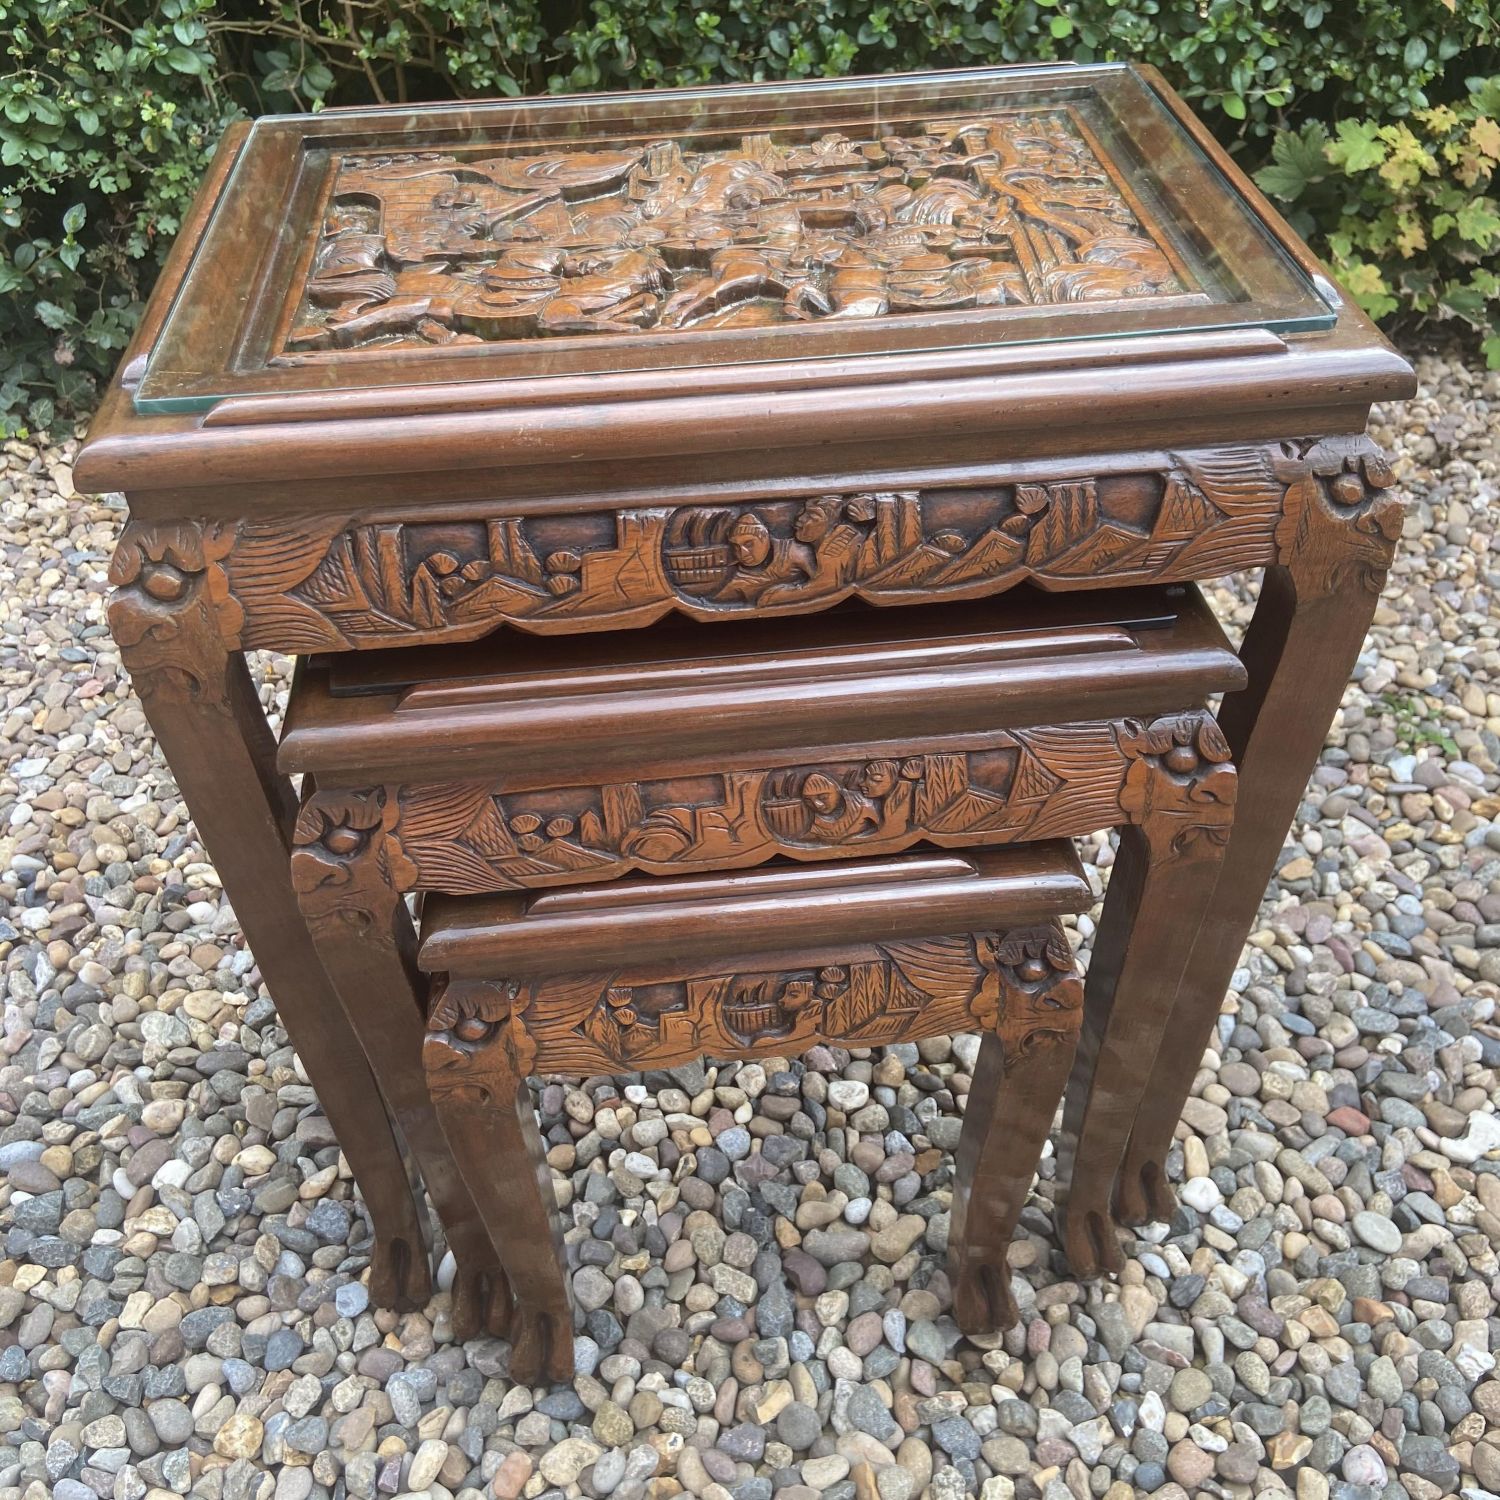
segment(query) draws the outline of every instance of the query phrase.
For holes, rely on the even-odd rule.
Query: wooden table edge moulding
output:
[[[110,624],[145,710],[364,1194],[376,1230],[371,1293],[383,1305],[419,1304],[430,1291],[427,1226],[406,1152],[317,959],[287,875],[297,808],[243,653],[373,651],[507,634],[633,629],[675,611],[715,629],[740,617],[818,611],[851,597],[882,606],[977,597],[1026,581],[1048,591],[1199,580],[1260,568],[1264,584],[1241,653],[1249,686],[1226,698],[1218,720],[1239,775],[1239,812],[1183,985],[1223,995],[1370,622],[1402,522],[1386,462],[1364,433],[1371,403],[1412,395],[1414,375],[1153,69],[1100,65],[350,112],[260,121],[228,130],[74,469],[80,490],[125,492],[131,514],[113,561]],[[457,1256],[489,1254],[476,1225],[447,1226]],[[717,556],[735,548],[739,566],[702,573],[701,530]],[[1161,1183],[1140,1208],[1166,1208]]]

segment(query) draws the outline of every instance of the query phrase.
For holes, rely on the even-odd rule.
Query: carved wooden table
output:
[[[391,654],[346,653],[308,660],[291,693],[277,764],[307,784],[292,862],[294,884],[326,972],[435,1193],[443,1223],[483,1219],[501,1260],[458,1265],[454,1323],[497,1326],[514,1292],[513,1376],[571,1371],[571,1316],[549,1169],[533,1124],[529,1074],[634,1072],[703,1057],[794,1056],[820,1041],[863,1048],[973,1026],[986,1038],[969,1099],[953,1192],[968,1230],[949,1237],[955,1315],[967,1333],[995,1333],[1016,1317],[1001,1265],[1066,1082],[1064,1243],[1076,1274],[1121,1268],[1110,1197],[1134,1127],[1160,1146],[1148,1158],[1156,1173],[1220,1007],[1218,994],[1174,1000],[1232,823],[1236,776],[1205,698],[1243,686],[1244,671],[1196,588],[1157,586],[1048,599],[1025,587],[999,599],[878,612],[857,608],[706,633],[695,625],[534,642],[519,661],[509,639]],[[1032,944],[1023,929],[1090,900],[1054,840],[1122,824],[1134,875],[1110,891],[1081,1016],[1066,941],[1056,932]],[[401,898],[423,895],[420,951]],[[921,842],[974,857],[902,854]],[[468,1197],[445,1176],[450,1148]]]
[[[125,490],[132,515],[114,561],[111,624],[155,730],[361,1185],[377,1228],[375,1297],[419,1299],[428,1287],[423,1224],[394,1131],[302,926],[286,870],[296,805],[241,657],[246,650],[361,651],[475,640],[505,625],[540,634],[641,627],[673,611],[725,633],[742,617],[816,612],[855,597],[881,606],[975,598],[1028,581],[1049,592],[1267,571],[1242,656],[1250,687],[1227,699],[1219,721],[1240,770],[1240,809],[1213,907],[1184,979],[1193,993],[1222,995],[1365,632],[1400,523],[1385,464],[1363,434],[1370,402],[1410,394],[1412,374],[1152,71],[1102,65],[262,119],[228,133],[75,470],[81,488]],[[1127,1156],[1118,1198],[1127,1217],[1167,1208],[1158,1139]]]

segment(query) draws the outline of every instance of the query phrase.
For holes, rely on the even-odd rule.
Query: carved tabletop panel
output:
[[[1159,238],[1148,234],[1125,186],[1107,169],[1073,110],[1035,108],[936,122],[924,133],[853,139],[843,134],[746,135],[732,146],[698,151],[674,139],[618,150],[558,150],[536,155],[412,153],[331,157],[331,190],[302,303],[284,345],[288,350],[404,348],[558,335],[762,326],[780,322],[1156,296],[1192,290],[1186,273]]]

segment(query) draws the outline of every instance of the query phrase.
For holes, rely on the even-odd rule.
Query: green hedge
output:
[[[1267,181],[1307,213],[1307,227],[1345,266],[1357,262],[1372,305],[1389,315],[1464,316],[1497,304],[1470,280],[1469,258],[1488,253],[1482,213],[1459,235],[1435,195],[1445,185],[1494,206],[1494,160],[1483,149],[1494,105],[1477,80],[1499,70],[1500,0],[889,0],[594,0],[561,5],[543,0],[352,0],[253,4],[185,0],[0,0],[5,66],[0,71],[0,429],[39,428],[86,409],[114,365],[214,144],[227,122],[244,113],[314,109],[329,104],[846,74],[1033,60],[1131,58],[1157,63],[1250,168],[1282,168]],[[1409,233],[1350,239],[1367,209],[1401,221],[1407,141],[1378,134],[1408,123],[1434,148],[1435,173],[1420,170],[1424,245]],[[1335,162],[1340,121],[1372,134],[1370,149]],[[1290,126],[1297,144],[1272,159],[1273,141]],[[1455,307],[1441,293],[1456,281],[1466,288]],[[1468,180],[1442,151],[1456,142]],[[1432,109],[1451,104],[1456,123]]]

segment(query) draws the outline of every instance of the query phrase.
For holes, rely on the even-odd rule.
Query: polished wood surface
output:
[[[955,1201],[963,1223],[952,1253],[956,1313],[969,1333],[992,1333],[1015,1322],[1015,1306],[1002,1277],[997,1279],[1066,1079],[1082,1008],[1082,992],[1070,947],[1054,916],[1089,905],[1093,897],[1070,845],[1046,842],[971,859],[911,856],[831,867],[601,888],[584,917],[617,934],[604,951],[580,950],[543,909],[470,901],[428,906],[418,961],[437,973],[423,1057],[430,1091],[447,1126],[451,1147],[515,1287],[518,1328],[512,1367],[559,1376],[571,1370],[571,1304],[550,1180],[523,1081],[528,1073],[613,1071],[670,1066],[700,1055],[782,1056],[822,1040],[849,1046],[882,1045],[958,1029],[982,1030],[1007,1074],[1027,1082],[1003,1088],[985,1072],[970,1091]],[[511,979],[519,955],[529,956],[531,976]]]
[[[1197,161],[1137,224],[1158,245],[1186,227],[1219,243],[1247,287],[1296,271],[1332,315],[1332,328],[1190,326],[1174,295],[818,316],[747,328],[573,332],[512,340],[530,366],[484,347],[303,351],[199,411],[136,410],[152,361],[172,339],[168,314],[200,271],[200,351],[234,343],[243,282],[270,244],[232,233],[200,264],[213,225],[281,203],[230,186],[251,133],[229,131],[74,470],[80,489],[125,489],[132,517],[114,560],[111,621],[152,722],[356,1173],[376,1227],[376,1297],[392,1304],[427,1292],[426,1227],[397,1116],[429,1162],[442,1150],[407,1069],[380,1106],[372,1068],[300,925],[287,868],[294,803],[285,779],[318,761],[333,796],[363,792],[359,839],[391,864],[379,881],[465,891],[550,884],[578,848],[601,857],[578,881],[690,876],[718,863],[717,821],[768,834],[757,850],[805,864],[846,856],[845,835],[880,830],[882,856],[953,833],[936,787],[967,809],[997,788],[993,755],[1017,757],[1035,725],[1096,726],[1099,765],[1125,766],[1118,726],[1196,714],[1203,695],[1224,689],[1227,762],[1200,736],[1186,784],[1237,770],[1238,816],[1194,851],[1177,902],[1207,902],[1147,1095],[1127,1143],[1114,1206],[1128,1220],[1171,1208],[1163,1167],[1181,1102],[1367,625],[1400,527],[1388,469],[1363,434],[1370,403],[1411,394],[1413,374],[1168,88],[1147,68],[1134,75],[1153,101],[1135,136],[1102,138],[1104,175],[1123,192],[1120,159]],[[1234,682],[1153,697],[1146,632],[1111,658],[1128,682],[1069,678],[1088,705],[1055,715],[1042,671],[991,698],[992,719],[971,724],[1013,652],[917,667],[921,615],[1023,603],[1079,646],[1075,592],[1200,579],[1249,568],[1268,574]],[[688,787],[717,742],[699,712],[681,715],[675,736],[633,739],[654,694],[602,704],[575,749],[562,698],[518,692],[508,703],[467,685],[486,651],[520,667],[580,633],[612,644],[681,629],[712,643],[736,717],[732,757],[711,772],[765,780]],[[296,722],[279,759],[237,656],[250,649],[353,654],[394,665],[370,691],[390,708],[388,733],[339,744]],[[1124,1115],[1099,1068],[1152,1063],[1111,1031],[1155,948],[1150,843],[1144,820],[1122,854],[1119,912],[1107,917],[1074,1080],[1093,1079],[1095,1131],[1118,1134]],[[757,713],[751,683],[762,624],[812,634],[823,621],[856,621],[837,650],[879,649],[882,668],[829,699],[842,724],[799,737],[790,705]],[[646,101],[680,126],[707,108],[733,129],[704,152],[744,152],[745,93],[713,90]],[[1110,1263],[1109,1206],[1075,1179],[1066,1230],[1075,1259]],[[475,1326],[505,1316],[497,1262],[481,1243],[465,1249],[464,1317]],[[400,911],[377,945],[384,982],[407,996],[403,1048],[422,997]],[[313,269],[327,204],[283,241],[311,279],[368,276],[359,257]],[[733,317],[750,316],[749,281],[711,255],[696,273]],[[445,778],[417,792],[422,721],[450,726]],[[955,178],[979,194],[1013,180],[972,162],[963,136]],[[514,781],[469,725],[514,730]],[[634,653],[667,695],[693,693],[645,650]],[[255,313],[272,332],[292,292],[290,279]],[[458,137],[482,122],[462,106],[433,112]],[[358,154],[368,123],[319,120]],[[526,101],[527,119],[560,120],[577,102]],[[733,358],[683,356],[696,340],[732,342]],[[1081,657],[1065,650],[1037,658],[1065,678]],[[1091,1118],[1075,1093],[1063,1149]],[[687,835],[644,824],[658,802]],[[970,346],[941,348],[939,332],[961,327]],[[587,655],[555,668],[588,675]],[[570,339],[582,363],[555,362]]]

